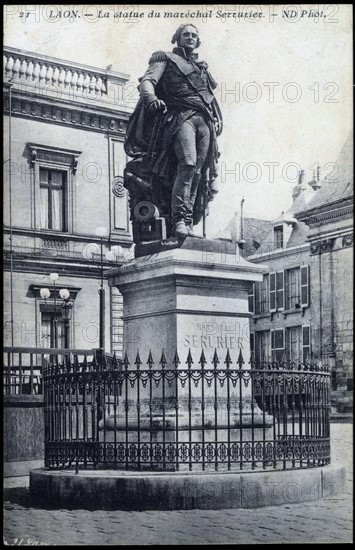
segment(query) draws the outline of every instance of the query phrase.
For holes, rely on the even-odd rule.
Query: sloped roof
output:
[[[303,222],[297,221],[297,223],[294,227],[290,237],[287,243],[288,248],[293,246],[298,245],[304,244],[307,240],[307,236],[309,232],[309,227]]]
[[[259,249],[263,242],[266,238],[273,226],[273,222],[269,220],[266,220],[254,218],[244,218],[244,237],[245,241],[244,250],[244,255],[246,256],[254,254],[257,249]]]
[[[310,203],[313,199],[317,193],[319,193],[320,189],[316,191],[308,184],[305,184],[302,189],[299,195],[293,202],[289,209],[287,211],[288,214],[294,215],[308,208]]]
[[[339,170],[333,175],[328,175],[321,183],[322,186],[302,211],[300,208],[297,212],[303,212],[342,200],[353,196],[353,131],[351,131],[336,161],[336,168]]]
[[[243,250],[243,256],[253,255],[261,245],[272,228],[273,222],[269,220],[245,217],[243,220],[243,234],[245,242]],[[219,237],[230,238],[235,241],[240,241],[240,218],[237,212],[236,212]]]
[[[294,220],[294,223],[292,223],[292,229],[291,234],[287,241],[286,246],[287,250],[288,249],[293,246],[305,244],[309,230],[308,226],[304,223],[299,221]],[[274,222],[271,222],[271,226],[268,231],[264,236],[260,247],[257,251],[255,250],[249,250],[248,253],[249,255],[258,254],[270,254],[274,249],[274,227],[278,224]]]

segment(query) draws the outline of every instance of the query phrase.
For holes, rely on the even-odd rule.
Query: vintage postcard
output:
[[[4,390],[4,542],[8,545],[342,543],[352,542],[353,272],[353,120],[352,71],[353,11],[348,4],[245,5],[241,4],[95,4],[31,5],[5,4],[4,9],[4,208],[3,386]]]

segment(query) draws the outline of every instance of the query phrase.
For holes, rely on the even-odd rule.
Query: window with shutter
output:
[[[276,273],[276,308],[279,310],[284,309],[284,271],[280,271]]]
[[[259,314],[260,313],[265,313],[269,311],[269,278],[268,274],[263,276],[263,281],[259,283],[256,283],[255,288],[255,313]]]
[[[269,294],[270,312],[276,312],[276,272],[273,272],[269,274]]]
[[[301,282],[300,286],[301,292],[301,306],[304,307],[308,307],[309,305],[310,300],[309,299],[310,295],[309,286],[309,267],[310,266],[306,265],[305,266],[301,266],[300,270],[301,274]]]
[[[302,361],[302,336],[301,332],[302,326],[295,326],[287,328],[287,343],[286,347],[287,359],[296,363],[297,364]]]
[[[274,243],[275,249],[282,249],[284,244],[283,233],[283,226],[278,226],[274,228]]]
[[[284,359],[285,353],[285,329],[276,329],[271,331],[271,345],[272,355],[275,360],[280,362]]]
[[[299,308],[301,300],[300,295],[300,268],[296,268],[285,271],[285,279],[286,289],[285,287],[287,309]]]
[[[270,330],[262,331],[255,332],[255,357],[257,362],[259,363],[262,361],[270,361],[271,357],[270,348]]]
[[[255,359],[255,333],[251,332],[250,333],[250,352]]]
[[[254,314],[255,312],[255,284],[254,282],[249,291],[248,296],[248,308],[249,312]]]
[[[254,286],[254,293],[255,291],[254,299],[255,313],[258,314],[260,313],[260,282],[256,282]]]
[[[304,363],[310,360],[311,352],[311,342],[310,327],[309,325],[306,325],[302,326],[302,351],[303,361]]]

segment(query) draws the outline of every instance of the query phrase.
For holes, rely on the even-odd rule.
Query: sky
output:
[[[112,65],[112,70],[129,74],[134,85],[147,68],[151,53],[158,50],[172,51],[171,37],[181,23],[197,24],[201,41],[199,57],[207,62],[211,73],[218,84],[216,94],[224,119],[224,129],[219,141],[220,158],[219,193],[211,205],[207,225],[209,236],[213,236],[225,227],[235,212],[240,210],[240,202],[243,196],[245,216],[274,219],[291,205],[292,188],[296,185],[298,168],[303,168],[308,182],[312,177],[312,167],[319,163],[322,178],[330,173],[352,126],[352,10],[350,5],[314,5],[211,5],[207,4],[191,5],[90,5],[4,5],[4,45],[102,68]],[[75,11],[76,17],[65,17]]]

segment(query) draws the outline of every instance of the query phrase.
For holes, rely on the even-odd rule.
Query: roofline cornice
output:
[[[329,203],[324,204],[302,212],[295,214],[295,216],[298,220],[310,225],[330,219],[351,215],[353,212],[353,197],[348,197]]]

